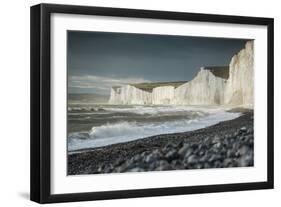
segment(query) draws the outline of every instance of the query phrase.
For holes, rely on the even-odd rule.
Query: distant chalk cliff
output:
[[[240,105],[248,107],[253,107],[254,91],[254,64],[254,48],[253,41],[248,41],[243,49],[231,59],[229,66],[222,66],[202,67],[192,81],[184,82],[169,82],[130,84],[123,86],[112,87],[109,102],[111,104],[124,104],[159,105],[157,104],[172,105]]]

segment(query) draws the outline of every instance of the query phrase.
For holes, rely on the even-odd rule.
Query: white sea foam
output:
[[[92,148],[125,142],[147,137],[155,135],[181,132],[190,131],[207,127],[218,123],[222,121],[230,120],[238,117],[242,114],[238,113],[232,113],[220,110],[209,114],[205,116],[197,116],[199,118],[182,120],[161,122],[145,123],[130,122],[126,121],[119,122],[112,124],[107,124],[100,126],[92,128],[89,132],[79,133],[73,133],[69,135],[68,150],[70,151],[82,149]]]
[[[136,105],[126,106],[126,107],[118,105],[111,106],[103,105],[99,105],[101,106],[93,107],[68,107],[68,113],[71,115],[78,115],[80,114],[76,112],[80,112],[84,114],[84,115],[89,114],[96,114],[97,112],[100,114],[104,113],[106,114],[111,112],[116,113],[114,112],[121,113],[130,113],[142,115],[147,114],[153,115],[161,113],[167,113],[188,112],[196,111],[199,113],[216,113],[220,111],[225,110],[231,109],[231,107],[227,106],[223,106],[219,108],[216,106],[183,106],[157,105],[150,105],[152,106],[146,105]]]
[[[170,113],[185,112],[189,112],[196,111],[200,113],[216,113],[220,111],[226,110],[229,108],[223,107],[225,108],[221,107],[221,108],[209,106],[210,107],[204,106],[205,107],[197,106],[150,106],[131,106],[133,107],[128,107],[124,108],[120,107],[110,107],[102,108],[107,111],[129,113],[133,113],[142,115],[145,114],[150,114],[152,115],[162,113]]]

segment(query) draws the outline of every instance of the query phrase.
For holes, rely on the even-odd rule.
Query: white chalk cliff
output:
[[[178,105],[242,105],[248,107],[253,107],[254,79],[254,67],[253,63],[254,59],[254,50],[253,41],[248,41],[243,49],[231,59],[230,65],[226,69],[223,67],[202,67],[196,76],[190,81],[182,84],[178,86],[173,83],[171,85],[157,86],[152,88],[152,90],[145,90],[132,85],[128,85],[112,88],[109,103],[112,104],[156,104],[154,105],[162,104],[167,105],[171,104]]]
[[[110,104],[137,104],[141,105],[152,104],[152,94],[149,92],[142,90],[130,85],[125,85],[127,86],[117,87],[111,88],[111,93],[109,101]]]
[[[226,80],[222,78],[218,77],[215,76],[210,70],[203,68],[202,67],[194,79],[178,87],[175,91],[175,95],[174,104],[185,105],[214,105],[223,104],[224,100],[224,90],[226,82]]]
[[[234,105],[244,105],[253,106],[254,96],[254,46],[253,41],[248,41],[245,46],[246,47],[233,57],[232,58],[229,67],[229,78],[227,81],[225,92],[225,99],[224,103]]]
[[[159,87],[153,88],[152,95],[152,104],[163,104],[168,105],[173,103],[173,100],[175,96],[175,87],[173,86],[163,86]]]

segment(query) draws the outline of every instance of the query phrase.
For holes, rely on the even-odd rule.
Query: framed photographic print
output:
[[[63,202],[153,196],[264,189],[273,188],[273,19],[269,18],[234,16],[109,8],[46,4],[31,6],[31,200],[41,203]]]

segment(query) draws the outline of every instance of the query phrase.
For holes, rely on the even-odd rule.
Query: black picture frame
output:
[[[272,189],[274,185],[274,149],[273,145],[274,119],[274,104],[273,100],[274,90],[274,73],[273,69],[274,57],[273,51],[274,37],[274,20],[270,18],[205,14],[144,10],[80,6],[47,4],[40,4],[31,7],[31,34],[30,38],[31,46],[31,144],[30,160],[31,162],[30,187],[30,200],[40,203],[46,203],[113,199],[140,197],[203,193],[265,189]],[[256,182],[229,184],[195,186],[177,187],[146,189],[129,190],[98,192],[91,192],[68,194],[50,194],[51,184],[51,179],[50,174],[51,166],[50,153],[51,145],[50,141],[51,119],[50,109],[51,105],[51,95],[50,84],[51,76],[50,63],[51,53],[50,36],[51,28],[50,15],[53,13],[59,13],[124,17],[143,18],[188,21],[218,23],[226,23],[256,25],[262,25],[267,26],[267,39],[268,43],[267,54],[268,61],[267,66],[267,73],[268,77],[267,91],[268,95],[267,100],[267,111],[268,115],[267,120],[267,181],[263,182]]]

